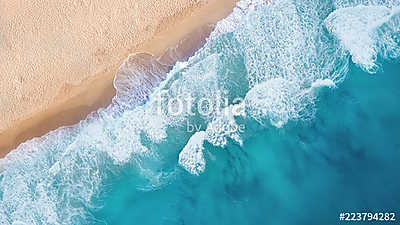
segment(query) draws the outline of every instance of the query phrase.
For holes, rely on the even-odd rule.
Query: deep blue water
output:
[[[398,128],[400,124],[400,63],[400,0],[341,0],[329,1],[307,0],[271,0],[268,4],[261,0],[242,0],[227,19],[220,21],[202,48],[192,57],[182,60],[177,51],[173,50],[158,58],[145,53],[131,55],[118,70],[114,83],[118,93],[109,107],[96,111],[75,126],[63,127],[21,145],[1,161],[4,170],[0,175],[0,225],[43,224],[194,224],[352,224],[346,221],[339,221],[339,212],[389,212],[400,213],[400,181],[399,177],[400,139]],[[170,65],[171,60],[181,60],[175,65]]]

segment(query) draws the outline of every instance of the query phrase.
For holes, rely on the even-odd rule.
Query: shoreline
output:
[[[48,104],[43,109],[22,117],[15,121],[6,129],[0,132],[0,157],[4,157],[9,152],[17,147],[22,143],[35,137],[39,137],[59,127],[72,125],[77,123],[84,118],[90,113],[100,108],[108,106],[115,95],[115,90],[113,84],[114,77],[119,67],[130,54],[137,52],[148,52],[156,56],[160,56],[166,49],[177,45],[184,39],[194,33],[199,29],[210,24],[214,24],[229,15],[236,4],[237,0],[213,0],[196,7],[188,9],[190,11],[172,18],[168,17],[166,21],[162,21],[157,25],[157,30],[153,36],[135,47],[127,48],[123,56],[119,58],[119,62],[109,66],[105,69],[84,79],[78,84],[71,84],[65,83],[63,87],[52,101]]]

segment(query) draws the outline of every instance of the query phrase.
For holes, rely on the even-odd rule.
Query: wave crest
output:
[[[331,13],[324,22],[328,30],[336,36],[341,42],[344,48],[348,50],[352,57],[353,62],[361,66],[365,70],[370,73],[375,73],[379,68],[376,62],[379,51],[386,51],[381,45],[387,45],[381,42],[392,43],[395,41],[387,38],[383,39],[381,34],[377,31],[379,27],[388,22],[390,19],[398,14],[396,10],[383,6],[375,5],[371,6],[359,5],[354,7],[340,8]]]

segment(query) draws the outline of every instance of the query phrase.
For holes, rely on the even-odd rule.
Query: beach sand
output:
[[[124,0],[96,0],[88,1],[76,0],[66,1],[56,0],[52,1],[20,0],[0,1],[0,156],[2,157],[21,143],[34,137],[38,137],[61,126],[74,124],[85,118],[90,112],[110,104],[115,93],[113,82],[115,72],[129,54],[143,51],[158,55],[162,54],[168,47],[177,45],[182,39],[186,40],[198,35],[199,29],[209,33],[208,24],[212,24],[229,15],[237,0],[140,0],[136,1]],[[193,39],[197,43],[199,37]]]

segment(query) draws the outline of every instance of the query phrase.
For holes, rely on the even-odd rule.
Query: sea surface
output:
[[[142,225],[181,224],[199,225],[246,224],[369,224],[374,222],[352,222],[339,220],[340,212],[396,213],[396,223],[400,220],[400,26],[400,1],[396,0],[327,0],[271,0],[268,4],[261,0],[241,0],[229,17],[219,22],[203,47],[187,60],[172,51],[159,58],[146,54],[132,54],[121,67],[114,81],[118,93],[109,107],[93,113],[85,120],[74,126],[60,128],[42,137],[24,143],[3,160],[4,171],[0,175],[0,224],[18,225],[27,224],[138,224]],[[168,64],[174,59],[180,59],[175,65]]]

